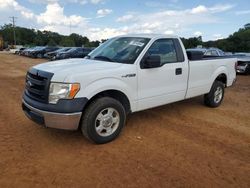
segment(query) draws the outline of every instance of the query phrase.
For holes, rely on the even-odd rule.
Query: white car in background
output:
[[[187,49],[187,51],[198,51],[202,52],[204,56],[211,56],[209,57],[213,56],[215,57],[222,56],[226,56],[226,53],[223,51],[217,48],[190,48],[192,49]]]

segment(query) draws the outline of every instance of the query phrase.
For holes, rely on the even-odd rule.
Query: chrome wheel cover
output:
[[[117,110],[113,108],[109,107],[102,110],[97,116],[95,122],[95,128],[96,132],[99,136],[106,137],[111,135],[116,131],[119,126],[120,122],[120,116]]]
[[[215,103],[219,103],[222,99],[223,95],[223,89],[221,87],[217,87],[217,88],[214,94],[214,101]]]

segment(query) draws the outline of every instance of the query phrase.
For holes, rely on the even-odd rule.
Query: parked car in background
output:
[[[8,49],[9,53],[16,54],[19,50],[21,47],[17,48],[16,48],[12,46],[11,45]]]
[[[31,48],[28,48],[24,49],[24,50],[20,52],[20,55],[26,56],[26,55]]]
[[[22,52],[23,51],[27,48],[25,48],[24,47],[19,49],[15,52],[15,54],[20,55]]]
[[[51,52],[60,49],[57,47],[49,47],[45,46],[47,47],[40,47],[35,49],[30,52],[29,56],[35,58],[43,58],[45,53]]]
[[[238,53],[234,53],[233,55],[240,56],[248,56],[249,58],[250,54],[250,53],[242,52],[236,52]]]
[[[224,52],[226,56],[230,56],[234,54],[231,52]]]
[[[61,52],[59,53],[55,56],[55,60],[63,59],[72,58],[83,58],[89,54],[89,53],[94,49],[90,48],[74,47],[69,50],[65,52]]]
[[[207,49],[204,55],[207,56],[216,56],[214,57],[219,56],[226,56],[226,53],[223,51],[217,48],[210,48],[208,49]]]
[[[221,50],[217,48],[208,48],[210,49],[202,48],[194,48],[192,49],[187,49],[187,52],[199,52],[203,53],[203,57],[230,57],[235,58],[237,59],[237,63],[236,72],[239,74],[250,74],[250,54],[248,53],[243,53],[245,52],[239,53],[233,53],[235,54],[228,52],[224,52]]]
[[[226,56],[226,53],[223,51],[217,48],[207,48],[209,49],[205,48],[193,48],[191,49],[187,49],[187,51],[199,51],[203,53],[204,55],[204,57],[215,57],[222,56]]]
[[[238,60],[237,67],[237,73],[242,74],[250,74],[250,56],[238,56],[237,59]]]
[[[21,52],[21,55],[25,56],[29,56],[30,53],[34,50],[38,48],[40,48],[40,46],[35,46],[37,47],[33,47],[27,48]]]
[[[52,60],[54,60],[57,54],[59,53],[66,52],[72,48],[70,47],[62,47],[64,48],[59,48],[58,50],[50,52],[48,52],[43,56],[46,58]]]

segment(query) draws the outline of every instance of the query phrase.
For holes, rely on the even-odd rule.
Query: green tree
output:
[[[82,40],[82,36],[78,34],[74,33],[73,33],[69,36],[70,40],[74,41],[74,43],[77,47],[81,47],[83,45]]]
[[[13,44],[13,29],[11,24],[7,24],[9,25],[5,24],[7,25],[2,26],[0,32],[1,36],[2,36],[5,43],[9,44]]]
[[[55,32],[47,31],[43,31],[25,28],[17,26],[15,29],[16,33],[16,40],[18,45],[31,45],[33,46],[38,45],[42,46],[43,45],[49,45],[56,46],[54,45],[69,46],[77,46],[96,47],[100,45],[100,41],[90,41],[86,36],[82,36],[78,34],[74,33],[68,36],[61,35]],[[238,52],[250,52],[250,28],[247,26],[250,24],[246,24],[245,27],[240,29],[236,32],[231,35],[227,38],[213,41],[202,42],[202,37],[194,37],[186,39],[182,38],[183,43],[186,48],[193,48],[199,45],[206,47],[216,47],[221,49],[225,51]],[[5,44],[13,44],[13,28],[11,24],[6,24],[0,27],[0,34],[3,38]],[[103,42],[107,39],[103,39],[102,42]]]
[[[100,41],[96,40],[97,41],[91,41],[89,45],[89,47],[98,47],[100,45]]]
[[[204,43],[205,46],[212,47],[216,47],[221,49],[225,51],[234,52],[250,52],[250,28],[241,28],[236,32],[229,36],[228,38],[214,41],[209,41]]]
[[[74,47],[75,45],[75,43],[71,38],[67,37],[63,37],[60,43],[60,46],[69,47]]]
[[[188,39],[182,38],[181,39],[186,49],[190,48],[194,48],[198,46],[198,45],[202,45],[203,44],[202,41],[202,37],[200,36],[198,37],[193,37]]]
[[[47,46],[57,46],[57,43],[52,39],[51,38],[47,44]]]

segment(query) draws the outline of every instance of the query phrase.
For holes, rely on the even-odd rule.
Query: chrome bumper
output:
[[[36,123],[45,125],[47,127],[59,129],[70,130],[77,130],[78,128],[82,113],[83,112],[71,113],[59,113],[44,111],[37,109],[29,105],[23,100],[23,109],[27,117],[33,121],[37,122]]]

